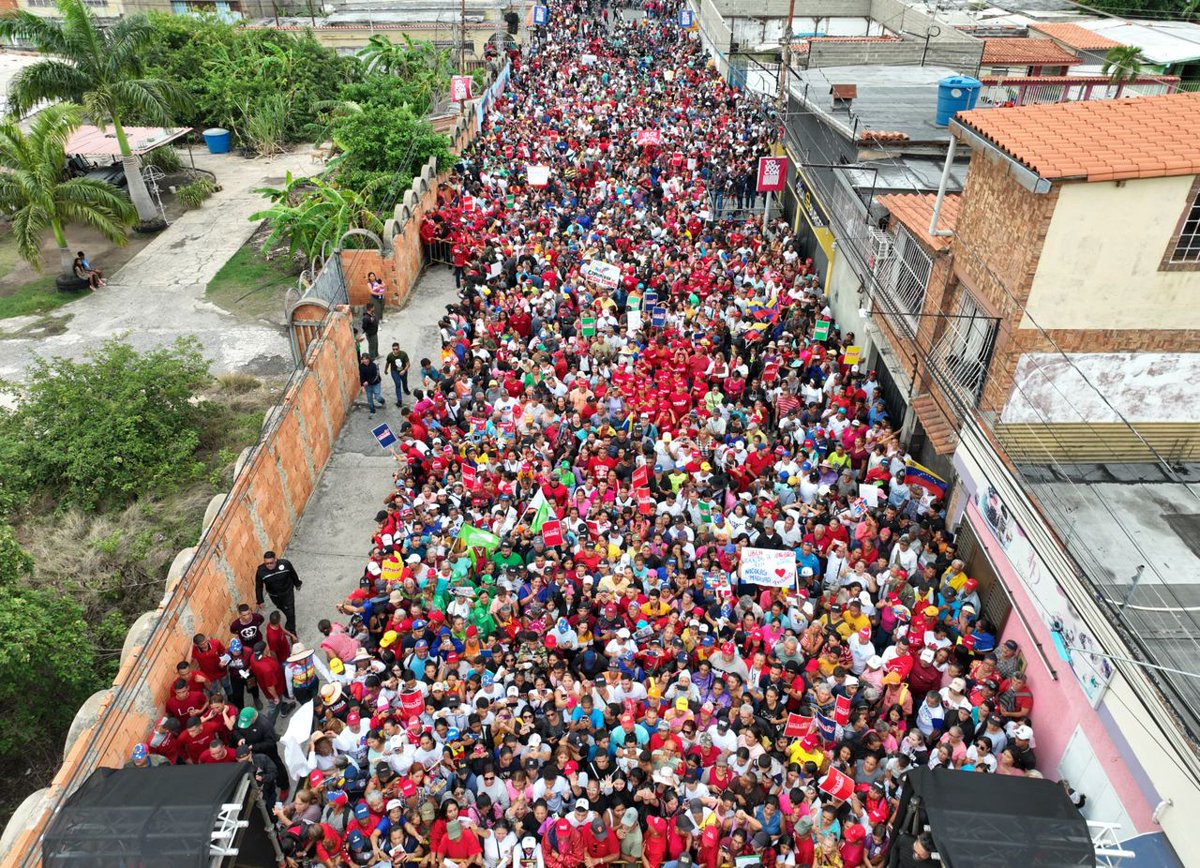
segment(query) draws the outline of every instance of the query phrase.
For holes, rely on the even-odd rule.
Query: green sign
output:
[[[828,339],[831,322],[824,320],[818,320],[815,324],[813,335],[814,340],[819,341],[824,341]]]
[[[583,317],[581,320],[583,337],[593,337],[596,333],[596,322],[594,317]]]

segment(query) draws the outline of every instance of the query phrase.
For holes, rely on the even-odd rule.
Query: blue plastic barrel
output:
[[[230,152],[231,142],[231,135],[229,131],[221,128],[211,128],[204,131],[202,135],[211,154],[224,154]]]
[[[977,79],[967,76],[949,76],[938,81],[938,94],[936,116],[936,125],[947,126],[951,118],[958,112],[974,108],[983,84]]]

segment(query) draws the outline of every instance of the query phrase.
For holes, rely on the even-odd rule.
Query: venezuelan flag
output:
[[[927,468],[909,459],[906,463],[905,482],[911,485],[918,485],[928,490],[936,497],[944,497],[947,489],[948,484],[946,480],[940,477]]]

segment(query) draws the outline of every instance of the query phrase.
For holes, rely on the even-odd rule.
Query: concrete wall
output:
[[[344,308],[332,313],[322,336],[309,347],[304,368],[298,371],[280,402],[265,419],[262,440],[242,462],[229,493],[211,508],[200,545],[180,554],[167,577],[166,592],[157,610],[140,620],[130,635],[114,685],[80,710],[61,767],[45,796],[18,813],[5,837],[12,842],[1,863],[9,867],[39,847],[38,840],[54,808],[97,768],[122,766],[134,744],[145,739],[167,700],[177,661],[188,658],[194,633],[203,632],[224,636],[238,604],[252,598],[254,573],[264,549],[284,549],[322,472],[359,386],[349,312]]]
[[[1027,312],[1045,329],[1124,329],[1142,331],[1200,329],[1200,272],[1159,268],[1175,234],[1177,221],[1192,204],[1195,176],[1186,175],[1119,182],[1062,183],[1027,303]]]

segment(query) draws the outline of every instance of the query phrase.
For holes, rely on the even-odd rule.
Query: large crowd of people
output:
[[[452,243],[460,298],[440,321],[442,356],[413,364],[393,347],[398,412],[395,487],[373,517],[362,575],[320,628],[319,647],[299,644],[288,603],[300,578],[270,552],[258,577],[282,613],[245,605],[227,640],[199,635],[159,726],[131,763],[248,761],[275,808],[288,865],[632,866],[879,866],[929,861],[932,841],[901,834],[895,816],[907,771],[923,765],[1005,775],[1037,774],[1020,651],[1012,642],[999,645],[944,522],[938,487],[912,474],[873,373],[847,354],[855,338],[831,321],[821,282],[786,224],[751,212],[754,163],[774,148],[778,124],[756,97],[728,86],[667,1],[633,17],[574,0],[555,0],[549,24],[511,55],[511,81],[453,174],[423,235]],[[784,553],[796,576],[785,586],[747,582],[741,568],[746,551]],[[293,763],[275,737],[275,718],[311,701],[315,724]]]

